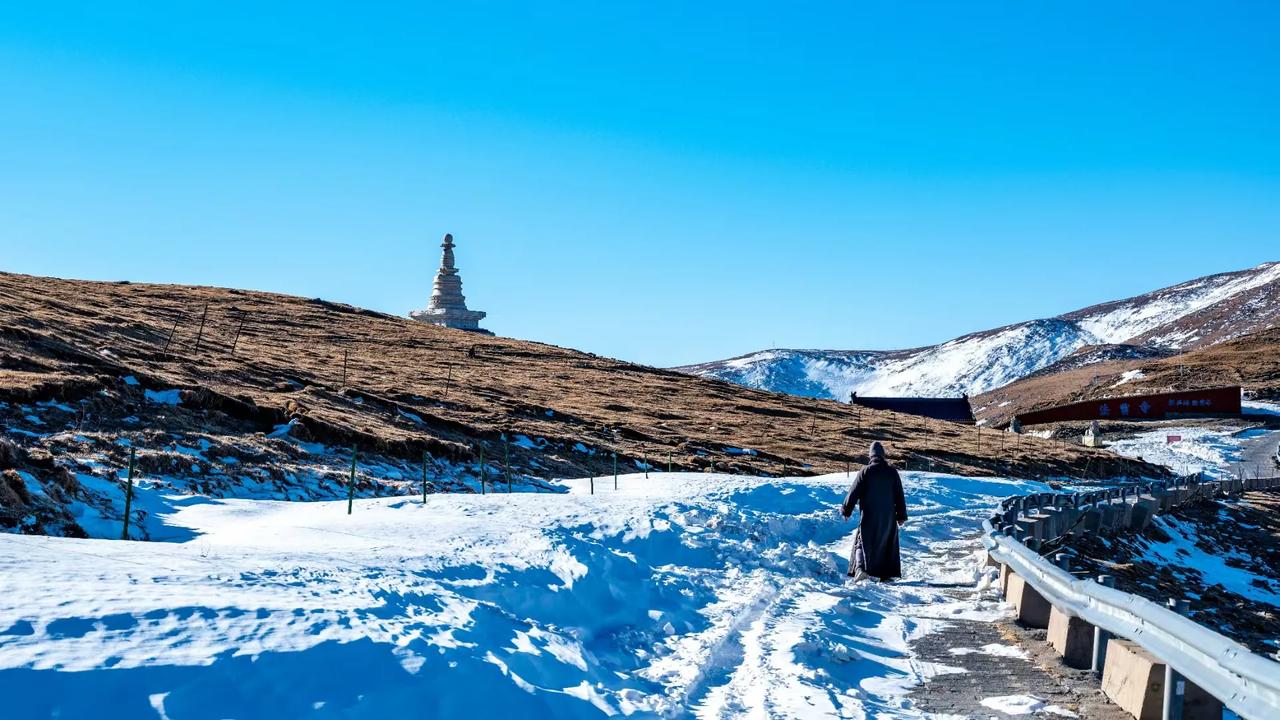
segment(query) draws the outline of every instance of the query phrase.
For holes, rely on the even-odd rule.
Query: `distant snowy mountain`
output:
[[[1270,326],[1280,319],[1280,263],[1267,263],[1248,270],[1208,276],[1132,298],[1101,304],[1055,317],[974,333],[934,346],[897,351],[767,350],[731,359],[676,368],[684,372],[726,380],[751,387],[813,397],[847,399],[852,392],[875,396],[920,396],[973,395],[997,388],[1063,360],[1085,346],[1129,344],[1156,351],[1183,351],[1223,341]]]

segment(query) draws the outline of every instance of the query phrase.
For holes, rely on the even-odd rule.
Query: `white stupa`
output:
[[[444,234],[442,246],[443,250],[441,265],[434,279],[432,294],[425,309],[411,312],[410,317],[415,320],[457,329],[492,335],[492,333],[479,327],[479,321],[487,316],[486,312],[470,310],[466,307],[465,297],[462,293],[462,281],[455,265],[454,250],[455,245],[451,234]]]

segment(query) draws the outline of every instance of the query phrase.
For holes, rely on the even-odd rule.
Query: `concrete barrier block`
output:
[[[1039,592],[1016,573],[1012,572],[1009,575],[1006,595],[1006,599],[1014,605],[1017,618],[1021,623],[1029,627],[1042,629],[1047,628],[1051,607]]]
[[[1104,515],[1101,529],[1105,532],[1110,532],[1123,530],[1128,527],[1131,505],[1127,502],[1117,500],[1106,505],[1103,508]]]
[[[1139,720],[1159,720],[1162,716],[1165,673],[1165,664],[1131,641],[1113,638],[1108,642],[1102,682],[1103,691],[1115,704]],[[1183,679],[1185,686],[1183,720],[1219,720],[1222,716],[1222,703],[1197,686]]]
[[[1041,510],[1031,517],[1036,522],[1035,529],[1037,539],[1044,540],[1055,537],[1056,514]]]
[[[1081,515],[1081,511],[1073,508],[1064,508],[1059,511],[1058,524],[1056,536],[1060,536],[1069,531],[1079,532],[1081,527],[1077,523]]]
[[[1048,626],[1047,640],[1068,666],[1080,669],[1088,669],[1092,663],[1092,651],[1094,635],[1094,626],[1080,618],[1066,613],[1055,606],[1051,608]]]
[[[1058,537],[1065,530],[1064,519],[1064,511],[1059,508],[1053,508],[1042,511],[1046,518],[1044,532],[1045,534],[1043,539],[1050,539]]]
[[[1131,518],[1130,527],[1139,531],[1146,529],[1149,525],[1158,510],[1159,506],[1158,500],[1148,496],[1141,496],[1133,504],[1131,512]]]
[[[1041,519],[1037,516],[1026,516],[1018,518],[1014,523],[1014,526],[1024,533],[1027,537],[1040,538],[1043,531],[1040,527]]]
[[[1091,507],[1080,511],[1082,518],[1080,523],[1076,528],[1082,532],[1096,533],[1098,531],[1102,515],[1101,511],[1095,507]]]
[[[1131,498],[1120,503],[1115,527],[1119,530],[1127,530],[1133,526],[1133,518],[1135,501]]]
[[[1173,507],[1174,494],[1168,491],[1161,489],[1157,489],[1152,492],[1151,496],[1157,501],[1157,512],[1162,513],[1168,512]]]
[[[1118,503],[1107,502],[1098,506],[1098,510],[1100,514],[1099,525],[1099,531],[1104,532],[1110,532],[1115,530],[1117,526],[1117,518],[1119,514]]]

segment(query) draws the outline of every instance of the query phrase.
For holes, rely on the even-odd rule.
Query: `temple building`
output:
[[[410,317],[415,320],[457,329],[492,335],[492,333],[479,327],[479,321],[487,316],[485,312],[468,310],[462,291],[462,282],[455,264],[454,249],[455,245],[451,234],[444,234],[441,265],[435,276],[432,293],[426,309],[411,312]]]

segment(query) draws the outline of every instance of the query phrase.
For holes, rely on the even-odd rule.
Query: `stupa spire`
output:
[[[441,264],[434,278],[432,293],[426,309],[410,312],[410,317],[416,320],[458,329],[491,334],[479,327],[479,321],[487,316],[485,312],[468,310],[462,290],[462,281],[456,265],[454,252],[455,244],[451,234],[445,234],[441,245],[442,249]]]

